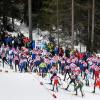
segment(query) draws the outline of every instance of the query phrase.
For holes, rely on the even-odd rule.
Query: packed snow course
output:
[[[67,88],[66,87],[68,83],[68,80],[65,81],[61,80],[61,85],[59,85],[59,92],[54,91],[56,92],[51,91],[52,87],[53,86],[49,84],[50,82],[50,74],[46,74],[48,75],[44,78],[43,78],[36,73],[25,73],[15,72],[14,70],[10,69],[9,65],[5,64],[5,68],[2,67],[2,60],[0,63],[0,100],[90,100],[88,99],[94,100],[98,99],[100,96],[100,91],[97,87],[96,92],[97,93],[91,93],[93,90],[93,80],[91,80],[90,85],[89,87],[85,86],[84,86],[83,90],[84,88],[84,94],[85,94],[83,98],[82,99],[81,95],[79,91],[78,96],[74,95],[73,87],[73,83],[69,88],[69,91],[64,90],[63,88]],[[59,74],[59,76],[60,76],[62,80],[63,78],[63,76]],[[56,96],[53,96],[54,95]]]

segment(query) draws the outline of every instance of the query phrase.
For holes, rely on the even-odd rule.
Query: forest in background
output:
[[[42,30],[48,30],[51,34],[51,36],[54,32],[54,30],[58,28],[62,30],[59,33],[60,37],[65,41],[70,37],[71,37],[72,33],[72,1],[74,1],[74,27],[75,37],[76,35],[74,42],[76,44],[80,42],[86,45],[88,50],[91,49],[92,49],[91,45],[91,41],[92,35],[93,35],[93,48],[95,49],[100,49],[100,0],[36,0],[32,0],[32,28],[35,29],[38,27]],[[17,19],[21,21],[21,23],[25,22],[28,26],[28,0],[0,0],[0,29],[1,31],[5,30],[9,30],[14,31],[14,20]],[[94,8],[94,13],[94,23],[93,23],[92,24],[93,16],[93,10]],[[12,23],[9,23],[9,18],[13,19],[12,20]],[[96,6],[93,7],[93,1],[95,1],[94,4]],[[94,24],[94,35],[93,34],[93,25]],[[12,26],[12,29],[10,29],[10,26]]]

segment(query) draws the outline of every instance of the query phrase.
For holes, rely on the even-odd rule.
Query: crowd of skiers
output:
[[[55,47],[53,54],[44,49],[42,49],[42,50],[38,48],[30,50],[30,49],[24,47],[18,48],[12,47],[14,46],[5,45],[1,45],[0,50],[0,58],[2,59],[2,63],[3,67],[5,67],[5,63],[9,65],[11,69],[15,69],[16,73],[17,71],[24,72],[37,72],[43,77],[45,77],[47,73],[51,73],[52,74],[51,79],[51,84],[53,84],[53,92],[55,86],[57,91],[58,91],[59,80],[61,80],[61,79],[57,74],[59,73],[63,75],[64,77],[64,82],[66,79],[70,79],[70,81],[66,88],[67,91],[71,83],[74,83],[74,90],[76,91],[76,95],[77,95],[77,91],[79,88],[82,95],[82,96],[84,95],[82,90],[83,84],[82,80],[84,80],[86,81],[86,85],[89,86],[89,81],[92,77],[94,80],[94,88],[93,92],[95,93],[95,87],[98,86],[99,86],[100,89],[100,58],[98,57],[94,54],[88,53],[90,52],[81,53],[76,50],[72,50],[67,48],[64,50],[61,48]]]

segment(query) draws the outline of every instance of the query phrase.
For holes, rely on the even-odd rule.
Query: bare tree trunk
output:
[[[7,30],[7,17],[4,13],[3,18],[3,24],[4,30]]]
[[[91,41],[91,49],[93,52],[94,44],[94,23],[95,11],[95,0],[93,0],[92,9],[92,28]]]
[[[59,0],[57,0],[57,44],[59,48],[59,5],[58,7],[59,3]]]
[[[27,6],[28,5],[24,4],[23,13],[23,18],[22,16],[23,21],[29,23],[25,20],[27,20],[27,15],[26,17],[27,13]]]
[[[7,30],[7,15],[6,17],[7,10],[5,6],[6,4],[5,3],[7,2],[3,1],[3,26],[4,30]]]
[[[12,20],[13,30],[14,32],[14,18],[12,16]]]
[[[90,43],[91,45],[90,41],[90,37],[91,39],[90,34],[90,6],[89,8],[90,3],[89,0],[88,1],[88,41],[87,46],[87,50],[90,51]]]
[[[29,19],[29,37],[32,41],[32,1],[30,0],[28,0],[28,7]]]
[[[74,47],[74,0],[72,0],[72,40],[71,38],[72,46],[72,50]]]

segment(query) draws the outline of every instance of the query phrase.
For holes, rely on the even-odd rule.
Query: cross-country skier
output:
[[[75,89],[76,94],[74,95],[77,95],[77,91],[79,88],[82,96],[83,98],[84,95],[82,90],[83,86],[83,82],[79,79],[77,79]]]
[[[60,79],[61,80],[59,76],[55,73],[55,74],[52,79],[53,81],[53,87],[52,91],[54,91],[55,86],[56,88],[57,93],[58,91],[58,87]]]
[[[70,84],[73,83],[74,83],[74,89],[75,91],[76,82],[75,84],[76,78],[75,74],[71,73],[73,74],[69,77],[70,79],[70,81],[66,89],[65,87],[65,90],[68,90]]]

